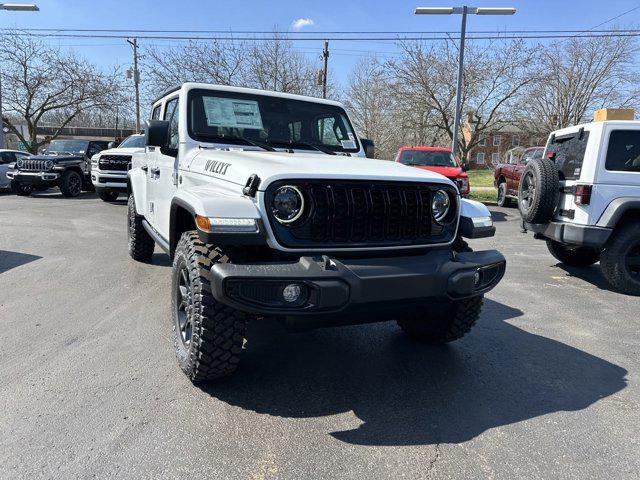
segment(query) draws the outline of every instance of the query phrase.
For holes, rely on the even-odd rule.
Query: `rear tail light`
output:
[[[591,185],[577,185],[575,192],[575,205],[589,205],[591,197],[592,187]]]

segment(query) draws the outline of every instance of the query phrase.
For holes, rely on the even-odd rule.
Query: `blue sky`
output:
[[[437,6],[450,5],[447,1],[365,0],[339,0],[307,1],[303,0],[237,1],[101,0],[36,0],[40,8],[40,12],[0,12],[0,27],[25,28],[79,28],[233,30],[288,30],[296,19],[309,19],[314,23],[300,27],[303,32],[341,30],[386,30],[401,31],[458,30],[460,20],[458,16],[415,16],[412,10],[417,6]],[[589,29],[610,18],[639,5],[640,1],[607,0],[561,1],[512,1],[492,0],[471,5],[482,6],[513,6],[518,10],[515,16],[470,16],[468,30]],[[131,63],[131,49],[122,39],[55,39],[48,42],[72,49],[103,66],[118,65],[126,67]],[[331,43],[330,73],[340,82],[346,81],[350,69],[361,57],[374,53],[384,57],[393,57],[397,50],[392,42],[335,42]],[[323,42],[297,42],[294,48],[313,59],[319,58]],[[602,27],[640,26],[640,9]],[[147,42],[176,45],[176,41],[141,40],[142,45]],[[24,3],[35,0],[20,0]]]

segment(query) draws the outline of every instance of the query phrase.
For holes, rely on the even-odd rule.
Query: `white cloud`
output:
[[[298,19],[297,19],[291,23],[291,28],[296,31],[298,31],[305,27],[314,25],[314,21],[312,19],[308,18],[300,18]]]

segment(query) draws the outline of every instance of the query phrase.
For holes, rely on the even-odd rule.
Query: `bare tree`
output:
[[[535,80],[528,90],[526,99],[521,105],[520,117],[523,128],[539,136],[546,137],[552,130],[583,122],[592,110],[604,107],[620,108],[636,104],[640,96],[637,86],[638,82],[633,63],[634,57],[634,39],[630,37],[600,37],[594,38],[577,37],[555,43],[536,49],[539,53],[535,58],[536,71]]]
[[[389,93],[392,87],[388,80],[383,67],[376,58],[368,57],[362,59],[355,67],[350,76],[344,102],[359,134],[374,141],[376,148],[376,158],[391,159],[397,151],[402,140],[398,134],[400,128],[395,122],[394,102],[393,98]]]
[[[184,45],[177,47],[165,47],[154,45],[143,49],[141,60],[146,93],[149,98],[154,98],[168,88],[186,81],[195,81],[228,85],[238,85],[243,83],[246,75],[246,45],[241,42],[228,41],[224,42],[214,40],[209,42],[195,41],[190,41]]]
[[[34,153],[52,138],[56,138],[62,129],[67,126],[83,112],[112,108],[120,99],[119,94],[120,90],[115,74],[105,74],[86,61],[73,55],[63,53],[31,37],[21,35],[15,32],[3,35],[0,47],[0,72],[2,72],[3,100],[3,108],[8,116],[3,118],[3,124],[23,142]],[[58,129],[47,141],[37,141],[37,126],[48,118],[56,118]],[[26,124],[28,135],[23,135],[22,131],[16,127],[17,122]]]
[[[468,112],[468,127],[459,139],[461,156],[466,160],[470,150],[476,146],[484,134],[498,130],[511,121],[510,112],[523,89],[533,80],[528,73],[532,62],[531,53],[521,41],[507,43],[492,43],[481,46],[472,42],[467,43],[462,94],[462,112]],[[449,41],[428,47],[424,44],[401,44],[403,52],[401,59],[387,62],[386,67],[393,80],[393,91],[400,103],[413,107],[412,118],[405,117],[408,129],[413,125],[418,131],[439,133],[436,137],[452,140],[456,91],[454,76],[458,53],[456,44]]]

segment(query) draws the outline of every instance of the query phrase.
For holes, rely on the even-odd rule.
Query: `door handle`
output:
[[[143,165],[141,168],[141,170],[146,171],[144,172],[148,172],[148,165]]]

